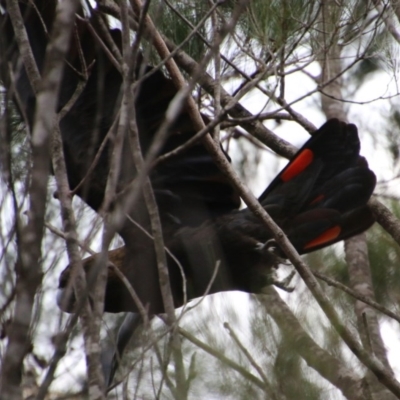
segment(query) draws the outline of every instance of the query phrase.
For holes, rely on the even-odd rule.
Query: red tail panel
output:
[[[286,182],[292,179],[298,175],[306,169],[312,162],[314,158],[314,153],[309,149],[304,149],[298,154],[282,172],[280,175],[280,179],[284,182]]]

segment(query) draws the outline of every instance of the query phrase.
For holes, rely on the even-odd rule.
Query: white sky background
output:
[[[391,180],[393,173],[391,161],[382,145],[380,133],[385,125],[389,110],[389,100],[368,101],[397,92],[397,86],[393,79],[393,71],[373,73],[369,78],[368,82],[361,87],[350,100],[367,102],[362,105],[348,104],[348,119],[358,126],[362,145],[362,153],[367,159],[379,180]],[[46,277],[43,286],[43,318],[39,322],[35,343],[35,352],[49,360],[53,352],[51,337],[58,332],[61,314],[56,307],[55,300],[59,274],[68,262],[65,254],[58,253],[53,257],[62,258]],[[207,314],[211,311],[217,326],[218,336],[222,338],[229,338],[222,325],[226,320],[225,308],[234,309],[238,316],[239,323],[233,324],[243,341],[248,340],[248,314],[251,306],[246,293],[225,293],[205,300],[201,307]],[[84,374],[85,364],[81,339],[72,342],[71,350],[61,363],[55,375],[61,378],[54,381],[53,389],[60,390],[80,385],[79,378]],[[248,183],[256,195],[259,195],[287,161],[282,159],[277,164],[276,157],[264,152],[255,178]],[[386,322],[382,324],[382,335],[389,352],[389,358],[398,378],[400,378],[400,334],[398,324]],[[287,141],[299,146],[310,136],[296,123],[283,121],[278,127],[272,120],[266,125]],[[287,101],[294,100],[314,87],[314,81],[299,72],[288,77],[286,81]],[[293,108],[318,127],[325,122],[325,118],[318,108],[319,94],[295,104]],[[253,113],[257,113],[263,105],[263,100],[258,91],[254,91],[242,99],[242,104]],[[86,222],[90,219],[86,216],[78,220],[80,224],[80,232],[84,232],[84,237],[93,226]],[[297,299],[295,294],[282,293],[285,300],[295,308]],[[12,222],[9,215],[5,215],[3,206],[2,224],[3,230]],[[50,234],[44,246],[48,252],[55,238]],[[319,73],[318,66],[315,64],[308,67],[308,71],[315,75]],[[99,250],[99,237],[92,241],[94,250]],[[53,217],[52,223],[60,228],[61,220]],[[399,98],[394,98],[391,103],[399,104]],[[0,353],[4,351],[4,343],[0,343]],[[338,399],[342,397],[337,390],[334,397]],[[231,155],[235,163],[234,148]],[[187,318],[190,326],[191,318],[189,314]],[[325,316],[317,315],[318,321]],[[376,141],[370,134],[376,135]],[[55,207],[59,205],[53,200]],[[63,320],[69,317],[63,315]],[[34,364],[31,359],[27,362]],[[317,313],[317,307],[313,312]]]

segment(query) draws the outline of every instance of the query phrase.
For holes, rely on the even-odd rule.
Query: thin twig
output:
[[[319,279],[325,282],[329,285],[335,287],[340,290],[346,293],[352,297],[370,306],[384,314],[400,323],[400,316],[399,316],[370,298],[359,293],[345,285],[317,271],[312,270],[312,273]]]
[[[182,328],[180,326],[178,329],[179,334],[191,342],[195,345],[225,364],[239,373],[248,380],[263,390],[265,389],[265,383],[257,377],[249,372],[248,370],[225,356],[218,351],[213,348],[200,340]]]
[[[251,364],[256,370],[263,380],[265,387],[264,389],[270,398],[277,399],[277,396],[272,387],[272,386],[264,372],[258,363],[254,359],[253,357],[243,344],[242,344],[234,331],[226,321],[223,325],[225,329],[227,329],[230,335],[235,343],[244,354]],[[283,397],[278,397],[281,399]]]

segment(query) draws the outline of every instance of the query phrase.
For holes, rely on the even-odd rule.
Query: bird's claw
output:
[[[275,253],[278,248],[275,239],[270,239],[264,243],[260,242],[259,241],[256,245],[256,250],[258,251],[262,251],[266,250],[272,253]]]
[[[290,285],[292,280],[295,275],[296,271],[294,269],[290,274],[285,277],[284,279],[280,280],[277,278],[275,273],[271,275],[271,283],[275,286],[285,291],[290,293],[294,291],[295,287],[294,285],[292,286]]]
[[[290,264],[286,259],[284,256],[275,240],[276,239],[270,239],[265,242],[266,243],[258,242],[256,245],[256,251],[262,252],[266,251],[267,252],[272,256],[274,268],[276,268],[281,264],[288,266]]]

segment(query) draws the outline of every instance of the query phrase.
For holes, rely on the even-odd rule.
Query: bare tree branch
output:
[[[259,300],[264,306],[267,312],[274,320],[279,327],[284,336],[307,363],[311,367],[340,390],[347,399],[365,399],[365,394],[363,388],[362,380],[359,375],[349,368],[340,360],[330,354],[319,346],[303,328],[295,316],[273,287],[265,288],[263,296],[259,296]]]
[[[43,78],[40,82],[40,90],[37,94],[37,108],[32,137],[32,176],[29,190],[30,206],[28,214],[29,220],[22,233],[20,240],[21,249],[17,265],[19,273],[17,280],[17,291],[14,317],[10,327],[9,339],[2,365],[0,398],[9,400],[21,398],[21,390],[20,385],[22,364],[30,345],[29,329],[31,321],[34,298],[37,288],[40,284],[42,276],[40,264],[41,244],[43,233],[44,215],[47,193],[47,180],[49,173],[50,140],[54,122],[58,94],[64,63],[64,57],[68,49],[70,35],[73,27],[74,15],[78,5],[78,1],[58,3],[58,11],[47,50],[43,73]],[[23,60],[27,62],[26,69],[31,81],[32,87],[38,90],[39,82],[39,75],[33,64],[33,57],[29,51],[26,33],[21,28],[23,24],[21,15],[16,13],[12,17],[14,24],[19,29],[15,33]],[[6,3],[15,11],[19,7],[17,3],[10,0]]]

